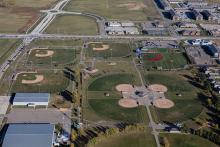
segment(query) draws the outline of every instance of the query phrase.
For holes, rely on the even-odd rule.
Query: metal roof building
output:
[[[49,102],[50,94],[48,93],[16,93],[13,100],[13,106],[35,106],[39,105],[43,106],[47,106]]]
[[[4,138],[2,147],[52,147],[53,145],[53,141],[55,125],[53,124],[10,124],[7,130]]]

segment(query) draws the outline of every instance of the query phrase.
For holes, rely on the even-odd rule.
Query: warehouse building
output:
[[[9,124],[8,128],[5,134],[2,147],[53,147],[54,135],[55,125],[53,124]]]
[[[48,93],[16,93],[13,99],[13,106],[33,106],[31,107],[40,106],[45,106],[47,107],[49,102],[50,96],[50,94]]]

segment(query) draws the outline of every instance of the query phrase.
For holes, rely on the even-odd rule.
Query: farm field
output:
[[[54,21],[45,31],[45,33],[54,34],[60,34],[58,33],[67,34],[86,35],[94,35],[98,33],[98,29],[97,27],[96,20],[88,17],[72,15],[58,15],[56,19]]]
[[[114,121],[131,122],[139,122],[143,119],[141,114],[146,112],[144,107],[131,108],[129,109],[119,106],[118,102],[122,95],[118,92],[115,90],[116,85],[124,83],[136,84],[137,85],[138,83],[133,75],[125,73],[121,73],[115,74],[117,73],[114,74],[106,75],[99,77],[95,79],[94,78],[90,85],[89,83],[87,94],[87,105],[85,111],[86,118],[89,119]],[[104,95],[106,92],[110,94],[108,97]]]
[[[154,49],[149,49],[148,53],[143,54],[143,60],[145,68],[148,69],[159,67],[162,67],[164,69],[169,69],[182,68],[187,64],[187,60],[184,56],[184,53],[180,51],[181,52],[177,52],[172,49],[162,48],[152,48]]]
[[[44,66],[56,65],[56,66],[61,64],[61,65],[65,64],[72,63],[75,61],[76,57],[76,50],[72,48],[73,49],[63,49],[61,48],[53,49],[47,48],[49,49],[32,49],[30,52],[27,63],[30,64]]]
[[[52,4],[58,1],[56,0],[36,0],[38,1],[34,0],[8,0],[8,4],[12,6],[21,7],[25,7],[40,8],[46,8]]]
[[[68,87],[69,83],[69,81],[68,76],[63,73],[63,71],[36,71],[36,73],[29,73],[24,71],[24,72],[21,73],[17,75],[17,77],[12,86],[12,88],[11,92],[15,93],[22,92],[27,92],[31,93],[37,92],[35,93],[43,92],[47,92],[54,93],[59,92],[66,89]]]
[[[38,18],[40,13],[39,12],[40,9],[45,9],[51,7],[49,6],[55,2],[55,0],[37,0],[39,1],[33,0],[10,0],[6,2],[6,6],[4,7],[0,7],[0,33],[25,33],[25,32]]]
[[[167,137],[167,138],[169,142],[171,147],[177,147],[175,146],[182,147],[215,147],[219,146],[209,141],[198,136],[190,135],[173,134],[168,134],[164,133],[166,134],[160,134],[160,136]]]
[[[160,16],[153,2],[153,0],[146,0],[148,1],[140,0],[133,1],[127,0],[92,0],[94,1],[88,0],[75,0],[68,3],[70,4],[65,7],[65,10],[72,11],[86,12],[96,14],[104,17],[110,20],[132,20],[141,21],[147,20],[160,19]]]
[[[198,89],[192,85],[188,79],[184,77],[184,72],[180,73],[170,72],[162,72],[164,73],[158,72],[147,72],[149,73],[145,75],[145,81],[146,81],[151,84],[158,83],[156,84],[161,84],[165,85],[168,89],[167,93],[165,93],[166,97],[173,101],[175,105],[175,106],[169,109],[165,109],[153,108],[151,109],[153,114],[154,114],[156,121],[178,122],[185,121],[189,119],[193,118],[197,116],[202,112],[203,108],[203,107],[199,99],[203,96]],[[181,96],[178,95],[181,94]]]
[[[100,42],[90,42],[92,43],[88,43],[88,49],[87,53],[89,57],[103,58],[107,59],[108,58],[121,57],[125,57],[131,55],[131,48],[129,44],[127,43],[116,43]]]
[[[147,130],[147,131],[132,133],[126,133],[119,136],[116,136],[108,137],[108,139],[106,139],[97,144],[96,147],[104,147],[102,146],[109,147],[113,147],[111,146],[118,147],[155,147],[156,145],[152,134],[150,134],[150,130]]]

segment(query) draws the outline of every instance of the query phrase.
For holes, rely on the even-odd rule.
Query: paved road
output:
[[[220,37],[206,36],[122,36],[100,35],[73,35],[55,34],[0,34],[0,38],[15,38],[19,39],[26,38],[33,38],[50,39],[111,39],[115,40],[119,39],[134,40],[148,40],[146,39],[155,40],[181,40],[198,39],[205,39],[209,40],[212,39],[219,40],[220,38]]]
[[[150,125],[152,129],[152,133],[154,136],[156,143],[157,147],[160,147],[159,137],[158,136],[159,134],[156,130],[156,126],[154,121],[153,120],[149,107],[149,105],[146,105],[146,107],[148,115],[150,121]],[[139,78],[141,81],[142,87],[145,87],[145,83],[143,78],[142,77],[141,73],[136,64],[135,59],[133,59],[133,63],[138,74]],[[150,103],[148,98],[147,100],[147,104],[148,104]]]

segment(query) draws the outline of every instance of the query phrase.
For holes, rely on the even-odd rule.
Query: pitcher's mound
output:
[[[120,92],[132,92],[134,89],[132,85],[128,84],[120,84],[116,86],[116,90]]]
[[[149,89],[155,92],[167,92],[168,88],[167,90],[167,87],[161,84],[153,84],[149,86]]]
[[[138,106],[137,102],[133,99],[127,98],[122,98],[124,99],[120,99],[118,103],[121,107],[128,108],[134,108]]]
[[[174,102],[168,99],[164,98],[160,99],[156,99],[153,104],[154,104],[154,106],[158,108],[162,108],[166,109],[170,108],[174,106]]]

